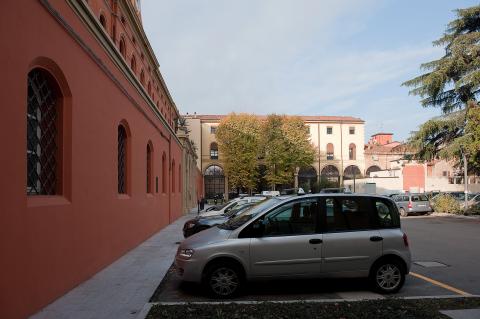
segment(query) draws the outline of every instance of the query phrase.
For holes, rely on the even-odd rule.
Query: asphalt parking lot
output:
[[[403,289],[393,297],[437,296],[480,294],[480,219],[472,219],[448,217],[422,216],[402,218],[402,227],[409,237],[413,263],[410,274],[407,278]],[[319,279],[317,280],[286,280],[250,283],[245,289],[243,294],[234,300],[243,301],[294,300],[325,299],[375,299],[384,297],[370,291],[366,280],[338,279],[334,280]],[[155,302],[183,302],[212,301],[204,292],[201,286],[189,283],[183,283],[176,275],[173,267],[162,282],[151,300]]]

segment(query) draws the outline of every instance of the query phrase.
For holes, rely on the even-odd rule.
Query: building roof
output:
[[[393,135],[393,133],[389,133],[379,132],[381,133],[377,133],[370,136],[372,137],[380,135]]]
[[[314,116],[300,115],[298,116],[307,122],[330,122],[334,123],[337,122],[358,123],[362,124],[366,122],[359,118],[352,117],[348,116]],[[190,119],[195,118],[206,121],[219,121],[229,115],[205,115],[193,114],[183,115],[183,116]],[[266,118],[266,115],[256,115],[260,118]]]

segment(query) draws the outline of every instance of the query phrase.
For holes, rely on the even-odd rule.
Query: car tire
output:
[[[241,267],[234,262],[222,261],[211,265],[206,269],[203,284],[207,289],[210,295],[214,297],[223,299],[232,298],[238,295],[244,286],[244,276]]]
[[[405,281],[406,272],[402,263],[394,259],[385,259],[381,261],[376,263],[375,263],[371,270],[369,278],[373,288],[373,290],[381,294],[390,294],[398,292],[402,287]]]
[[[400,207],[399,212],[402,217],[406,217],[408,216],[408,212],[405,211],[405,209],[401,208]]]

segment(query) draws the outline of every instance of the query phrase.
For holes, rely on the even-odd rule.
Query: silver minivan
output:
[[[411,259],[407,236],[401,231],[398,209],[391,199],[381,196],[350,194],[316,194],[301,196],[279,197],[271,198],[252,207],[236,217],[223,224],[198,233],[184,240],[179,246],[175,260],[177,272],[183,280],[201,283],[215,296],[224,298],[236,295],[247,280],[255,280],[279,278],[345,277],[368,277],[374,289],[381,293],[395,293],[401,288],[410,269]]]
[[[424,194],[411,194],[408,193],[404,194],[400,194],[396,195],[392,198],[396,203],[398,207],[400,215],[404,218],[410,214],[416,214],[420,213],[424,214],[432,212],[432,209],[428,197]]]

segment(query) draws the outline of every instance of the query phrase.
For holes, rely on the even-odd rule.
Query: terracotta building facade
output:
[[[139,1],[127,0],[2,0],[0,32],[4,47],[0,53],[3,75],[1,90],[2,99],[0,132],[3,140],[0,160],[2,171],[0,182],[0,254],[0,318],[22,318],[32,314],[94,274],[180,216],[182,212],[183,147],[174,130],[179,113],[160,73],[159,66],[143,30]]]

